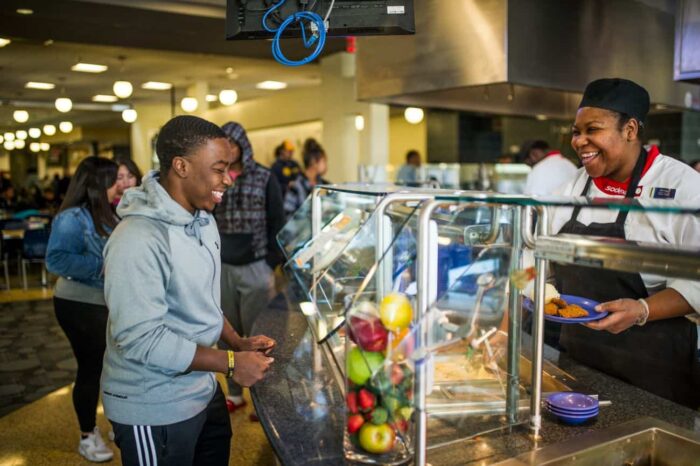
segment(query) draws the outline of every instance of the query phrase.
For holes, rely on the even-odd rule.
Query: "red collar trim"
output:
[[[545,158],[547,157],[561,155],[561,152],[556,150],[554,150],[546,153]]]
[[[597,188],[607,194],[615,196],[620,196],[624,197],[627,191],[627,189],[631,180],[629,179],[623,182],[619,182],[605,177],[599,177],[592,180]],[[654,145],[650,147],[645,165],[642,171],[642,177],[643,177],[660,154],[658,147]],[[641,192],[639,188],[634,196],[638,196]]]

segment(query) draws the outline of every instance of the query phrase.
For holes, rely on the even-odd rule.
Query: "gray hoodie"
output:
[[[172,199],[158,181],[158,172],[150,172],[141,187],[127,190],[116,211],[123,219],[111,235],[105,249],[105,297],[109,312],[106,350],[102,375],[102,389],[105,412],[109,419],[127,425],[167,425],[191,418],[203,411],[214,395],[216,387],[215,375],[210,372],[186,372],[193,359],[197,345],[213,346],[221,335],[223,320],[220,304],[220,239],[213,216],[201,210],[194,216]]]

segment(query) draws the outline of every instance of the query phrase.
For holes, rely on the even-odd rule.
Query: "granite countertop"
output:
[[[277,340],[278,345],[274,352],[275,362],[268,375],[250,391],[262,425],[277,455],[285,465],[306,464],[344,464],[342,440],[344,425],[344,400],[331,374],[330,368],[314,341],[308,328],[306,317],[280,296],[266,312],[259,316],[254,327],[254,334],[265,334]],[[467,464],[488,464],[504,460],[534,449],[646,416],[653,417],[692,431],[700,431],[700,413],[666,400],[576,363],[563,355],[549,352],[545,356],[585,385],[602,400],[610,400],[613,404],[601,407],[598,419],[580,426],[565,426],[547,414],[543,415],[542,439],[536,444],[532,443],[526,426],[518,426],[509,431],[499,431],[428,451],[428,462],[434,465]],[[430,420],[429,436],[465,425],[464,421]]]

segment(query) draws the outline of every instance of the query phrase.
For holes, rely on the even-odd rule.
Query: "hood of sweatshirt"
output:
[[[228,122],[222,126],[222,129],[229,139],[234,142],[239,146],[241,153],[242,174],[244,175],[250,172],[255,166],[255,162],[252,148],[245,129],[238,123],[234,122]]]
[[[208,214],[202,211],[196,211],[194,216],[173,199],[159,182],[160,172],[151,170],[144,178],[141,186],[127,190],[121,200],[116,212],[122,219],[132,216],[141,216],[161,221],[172,225],[183,226],[188,236],[193,236],[201,242],[201,227],[208,225],[210,221]]]

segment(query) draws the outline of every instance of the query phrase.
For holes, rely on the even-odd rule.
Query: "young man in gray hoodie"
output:
[[[229,171],[233,159],[226,136],[217,125],[193,116],[179,116],[169,121],[160,131],[156,146],[161,168],[145,177],[142,186],[125,192],[117,211],[122,220],[111,236],[105,249],[105,296],[109,314],[106,349],[102,377],[102,393],[105,412],[113,427],[124,465],[228,465],[231,430],[223,392],[216,382],[214,372],[224,373],[243,386],[249,386],[262,379],[273,360],[267,355],[276,342],[266,336],[240,337],[223,316],[220,303],[220,240],[212,211],[232,182]],[[220,338],[233,349],[228,351],[211,348]]]

